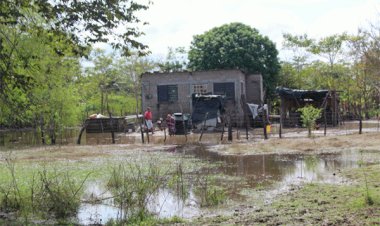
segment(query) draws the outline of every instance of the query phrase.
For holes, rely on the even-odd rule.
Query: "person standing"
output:
[[[175,121],[174,117],[170,114],[168,114],[166,118],[166,123],[168,128],[169,134],[170,136],[175,135]]]
[[[151,131],[152,133],[153,135],[154,133],[154,132],[152,120],[152,114],[151,109],[152,108],[148,107],[144,114],[144,117],[148,132]]]

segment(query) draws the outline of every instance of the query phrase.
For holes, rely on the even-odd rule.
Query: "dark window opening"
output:
[[[225,96],[227,100],[234,100],[235,98],[235,87],[233,82],[229,82],[231,83],[214,83],[214,94],[217,95],[223,95]]]
[[[159,85],[158,87],[157,85],[158,98],[158,102],[173,102],[178,100],[178,89],[177,85]]]

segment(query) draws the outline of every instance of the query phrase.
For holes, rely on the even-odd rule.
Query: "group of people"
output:
[[[154,133],[154,129],[152,120],[153,118],[152,112],[150,107],[148,107],[144,114],[145,124],[148,132],[152,132],[153,135]],[[175,119],[173,115],[169,113],[165,119],[167,128],[168,128],[169,134],[171,136],[175,135]]]

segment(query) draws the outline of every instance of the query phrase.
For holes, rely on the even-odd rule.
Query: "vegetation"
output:
[[[240,69],[250,73],[261,73],[263,76],[264,84],[268,95],[273,94],[275,87],[278,82],[277,77],[280,66],[277,58],[278,52],[274,43],[267,37],[260,34],[258,30],[242,23],[231,23],[214,28],[200,35],[195,35],[190,47],[188,55],[189,61],[189,67],[193,70],[226,69]]]
[[[304,127],[305,126],[308,130],[308,137],[311,137],[312,133],[312,129],[314,129],[316,125],[316,120],[320,118],[322,109],[319,109],[314,107],[310,105],[308,105],[304,107],[297,110],[300,112],[301,112],[301,119]]]

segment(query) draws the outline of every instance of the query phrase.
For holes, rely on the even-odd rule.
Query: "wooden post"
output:
[[[203,125],[201,129],[201,134],[199,138],[199,141],[201,141],[203,135],[205,124],[206,126],[206,121],[208,116],[208,112],[206,112],[203,122]]]
[[[324,111],[324,136],[326,136],[327,132],[327,119],[326,110],[326,106],[325,104]]]
[[[109,112],[110,120],[111,134],[112,139],[112,143],[115,144],[115,140],[114,129],[113,130],[114,126],[114,119],[113,121],[112,116]]]
[[[228,124],[228,141],[232,141],[233,140],[232,131],[231,115],[232,114],[229,114],[228,117],[229,117]]]
[[[263,107],[263,114],[262,119],[263,123],[264,135],[264,139],[268,139],[267,131],[266,128],[267,124],[266,117],[266,111]]]
[[[279,138],[282,138],[282,134],[283,118],[283,114],[284,110],[283,107],[284,109],[283,103],[283,99],[284,98],[280,97],[280,118],[279,133]]]
[[[360,103],[359,108],[359,134],[362,134],[362,106]]]
[[[142,144],[146,143],[145,142],[144,137],[144,130],[143,132],[144,126],[144,117],[141,118],[140,130],[141,134]]]
[[[87,120],[86,120],[80,131],[80,133],[77,140],[77,142],[78,146],[81,142],[81,138],[82,134],[86,128],[89,123]]]
[[[164,128],[164,144],[166,141],[166,128],[168,128],[168,126],[167,126],[165,127]],[[163,123],[163,122],[162,121],[162,123]]]
[[[225,130],[225,123],[223,120],[223,126],[222,128],[221,139],[220,139],[222,142],[224,134]]]
[[[248,117],[247,104],[246,100],[245,95],[241,95],[241,104],[243,111],[244,117],[244,121],[246,134],[246,138],[248,141],[248,134],[249,126],[248,128],[249,121]]]

